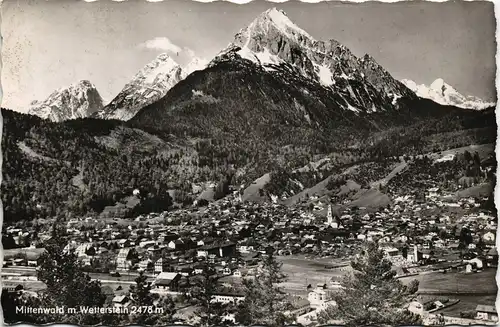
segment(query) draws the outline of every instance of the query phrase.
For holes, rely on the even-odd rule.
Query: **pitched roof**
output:
[[[112,301],[112,302],[117,303],[121,303],[125,301],[126,300],[128,300],[127,296],[123,295],[119,296],[115,296]]]
[[[156,281],[161,280],[173,280],[180,274],[173,272],[162,272],[156,277]]]
[[[495,307],[491,305],[483,305],[479,304],[478,306],[477,304],[476,311],[479,312],[494,313],[496,314],[497,312]]]
[[[211,244],[202,246],[200,249],[204,250],[208,250],[213,249],[222,248],[230,246],[235,246],[236,244],[236,243],[229,241],[225,241],[227,242],[217,243],[219,242]]]
[[[490,255],[498,255],[497,249],[495,247],[491,249],[490,249],[487,254]]]
[[[219,292],[214,292],[214,296],[223,296],[240,297],[244,297],[244,294],[242,292],[234,291],[221,291]]]
[[[158,279],[158,277],[155,281],[155,285],[162,285],[169,286],[172,282],[172,280],[168,279]]]

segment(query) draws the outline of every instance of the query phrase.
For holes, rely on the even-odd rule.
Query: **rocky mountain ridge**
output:
[[[494,107],[497,103],[484,101],[474,96],[465,96],[461,94],[454,88],[439,77],[429,86],[423,84],[417,85],[414,81],[407,79],[400,81],[420,97],[430,99],[440,104],[447,105],[451,105],[466,109],[482,110],[487,108]]]
[[[61,121],[87,117],[103,108],[103,101],[94,84],[86,80],[82,80],[77,83],[73,84],[66,88],[61,88],[50,94],[48,98],[42,101],[33,101],[28,110],[29,114],[38,116],[45,119],[48,119],[54,122],[61,122]]]
[[[106,119],[128,120],[134,116],[138,111],[149,104],[158,100],[164,96],[170,88],[184,78],[185,74],[180,65],[173,60],[169,55],[164,53],[159,55],[156,59],[149,63],[134,76],[124,87],[115,98],[100,111],[94,115],[95,118]]]
[[[307,78],[315,81],[341,95],[347,103],[343,108],[355,111],[373,111],[399,108],[398,100],[403,97],[411,99],[416,95],[402,83],[395,79],[368,54],[359,59],[346,47],[335,40],[321,41],[316,40],[306,32],[292,22],[283,11],[274,8],[268,10],[260,15],[248,26],[236,34],[232,43],[220,53],[218,57],[226,55],[231,52],[264,67],[268,71],[274,70],[278,66],[286,66],[291,70]],[[381,103],[380,98],[385,98]],[[347,94],[342,94],[347,90]]]

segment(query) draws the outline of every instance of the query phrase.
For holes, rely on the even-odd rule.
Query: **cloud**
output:
[[[155,38],[147,41],[141,44],[140,47],[142,48],[154,50],[158,50],[177,53],[182,51],[183,49],[177,45],[176,45],[170,41],[167,37],[157,37]]]

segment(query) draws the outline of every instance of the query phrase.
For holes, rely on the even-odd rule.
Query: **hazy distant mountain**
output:
[[[161,99],[168,91],[173,86],[192,72],[204,69],[209,62],[199,58],[194,58],[183,68],[166,53],[160,55],[138,72],[132,79],[112,101],[102,110],[95,115],[96,118],[127,120],[131,118],[141,109],[149,104]]]
[[[137,73],[132,79],[109,104],[94,116],[98,118],[126,120],[131,118],[143,107],[163,97],[169,89],[185,76],[180,65],[175,62],[168,54],[161,54]]]
[[[96,88],[93,84],[86,80],[83,80],[66,88],[61,88],[53,92],[48,98],[43,101],[33,101],[28,111],[29,114],[36,115],[42,118],[57,122],[79,118],[84,118],[103,108],[103,101]]]
[[[465,96],[461,94],[451,86],[449,84],[445,83],[443,79],[437,78],[429,87],[424,84],[418,85],[413,81],[408,79],[401,80],[405,85],[416,93],[420,97],[430,99],[440,104],[447,105],[451,105],[466,109],[473,109],[480,110],[492,107],[496,105],[494,102],[487,102],[473,96]]]

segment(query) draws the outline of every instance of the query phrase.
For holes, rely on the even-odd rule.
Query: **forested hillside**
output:
[[[268,172],[281,171],[283,176],[320,158],[329,158],[329,167],[319,174],[314,171],[294,173],[294,178],[305,186],[311,186],[341,168],[354,164],[404,155],[417,154],[472,144],[495,143],[496,124],[493,110],[481,112],[460,111],[447,116],[416,121],[412,126],[394,127],[369,135],[351,133],[358,139],[340,139],[323,132],[323,140],[307,139],[294,128],[277,129],[282,137],[268,142],[250,135],[241,138],[231,137],[196,138],[178,131],[176,137],[168,130],[142,130],[125,126],[122,122],[90,119],[82,119],[60,123],[56,123],[2,109],[4,126],[2,139],[3,167],[2,198],[6,220],[14,220],[101,213],[106,206],[112,206],[131,195],[134,189],[140,190],[142,204],[123,214],[130,215],[146,212],[167,210],[173,204],[168,190],[174,190],[178,202],[189,204],[194,199],[190,195],[192,182],[227,180],[229,171],[233,172],[228,183],[236,184],[247,183]],[[269,184],[268,188],[277,192],[280,187]],[[302,135],[302,139],[297,142],[296,135]]]

